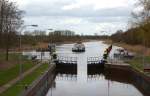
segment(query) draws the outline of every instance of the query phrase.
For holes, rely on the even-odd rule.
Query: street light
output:
[[[57,56],[56,53],[54,53],[56,50],[55,48],[56,48],[55,44],[53,44],[53,39],[52,39],[52,36],[51,36],[51,40],[50,40],[51,45],[48,46],[52,48],[50,48],[50,56],[51,56],[50,63],[54,61],[54,57],[53,56],[54,56],[54,54],[55,54],[55,56]],[[54,32],[56,30],[52,29],[52,28],[48,29],[49,31]],[[56,57],[55,59],[58,58]],[[51,34],[51,35],[53,35]]]
[[[22,26],[19,32],[19,49],[20,53],[22,48],[20,47],[22,47],[22,43],[21,45],[22,41],[21,38],[22,40],[21,36],[22,38],[22,32],[25,28],[30,27],[38,27],[38,25],[25,25],[23,26]],[[19,59],[20,71],[20,82],[22,78],[22,73],[23,67],[21,61],[21,54]]]
[[[41,59],[40,57],[41,61],[42,63],[44,53],[42,49],[42,47],[40,47],[40,52],[41,50],[40,55]],[[42,43],[42,34],[40,32],[40,40]],[[49,29],[45,29],[48,30],[53,31],[55,29],[50,28]],[[36,27],[38,25],[31,25]]]
[[[55,30],[51,28],[47,30],[50,30],[48,31],[54,32]],[[52,36],[50,41],[52,42],[50,43],[54,43],[52,41]],[[51,35],[52,35],[52,34],[51,33]]]

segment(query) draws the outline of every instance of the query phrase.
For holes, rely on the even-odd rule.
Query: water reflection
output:
[[[74,44],[65,44],[58,47],[57,48],[57,52],[60,56],[64,56],[77,57],[78,59],[78,66],[77,64],[76,68],[70,69],[72,68],[67,69],[65,68],[61,69],[57,68],[56,77],[53,87],[49,89],[49,90],[46,96],[147,96],[143,94],[142,91],[136,88],[133,83],[133,80],[128,72],[124,71],[116,70],[108,70],[106,69],[104,70],[96,66],[90,67],[87,64],[87,58],[90,57],[101,57],[106,47],[107,49],[108,45],[104,44],[101,42],[88,42],[86,43],[85,44],[86,48],[86,52],[81,54],[79,53],[72,53],[71,49],[73,45]],[[114,51],[114,50],[119,47],[113,47],[111,54],[112,56]]]
[[[69,80],[73,81],[77,81],[77,64],[68,64],[70,65],[63,64],[65,65],[60,64],[62,65],[57,65],[56,68],[56,81],[61,81],[59,80],[63,81],[61,80],[71,81]]]
[[[70,81],[77,81],[77,75],[75,74],[57,74],[56,79],[58,81],[62,80],[61,81],[63,80]]]

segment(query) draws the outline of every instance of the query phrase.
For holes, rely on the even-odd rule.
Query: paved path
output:
[[[6,84],[2,86],[0,86],[0,95],[2,93],[12,86],[18,82],[19,82],[20,78],[19,76],[14,79],[10,81]],[[25,72],[22,74],[22,78],[23,78],[31,73],[40,66],[43,64],[41,63],[38,64]]]

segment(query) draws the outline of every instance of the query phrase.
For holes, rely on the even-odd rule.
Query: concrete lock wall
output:
[[[106,64],[105,67],[109,69],[110,68],[115,70],[116,69],[125,70],[129,72],[129,75],[133,78],[133,82],[134,86],[135,86],[139,89],[146,94],[148,94],[148,96],[150,96],[150,77],[145,75],[144,73],[137,71],[139,70],[134,69],[130,66],[115,65],[110,64]]]
[[[141,89],[144,93],[148,94],[148,96],[150,96],[150,77],[149,77],[138,71],[132,68],[130,68],[131,74],[132,72],[132,76],[134,79],[134,85]]]
[[[44,75],[43,75],[38,79],[31,84],[31,87],[30,87],[24,91],[22,95],[20,96],[44,96],[47,92],[51,85],[54,79],[55,75],[55,67],[57,66],[53,65],[52,65]]]
[[[23,92],[23,95],[20,96],[44,96],[47,92],[53,81],[55,76],[55,70],[56,66],[54,65],[50,67],[46,73],[37,80],[34,82],[33,83],[28,89]],[[106,64],[105,67],[109,69],[109,68],[118,69],[125,70],[131,73],[132,74],[128,74],[133,78],[133,83],[135,87],[136,85],[136,87],[144,92],[146,92],[144,93],[149,95],[147,96],[150,96],[150,77],[147,76],[140,72],[135,69],[134,69],[130,66],[126,66],[116,65]]]

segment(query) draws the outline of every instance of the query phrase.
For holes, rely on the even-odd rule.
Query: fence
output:
[[[88,57],[87,60],[87,64],[99,64],[102,59],[101,57]]]
[[[57,59],[58,63],[73,64],[77,64],[77,57],[70,57],[58,56]]]

